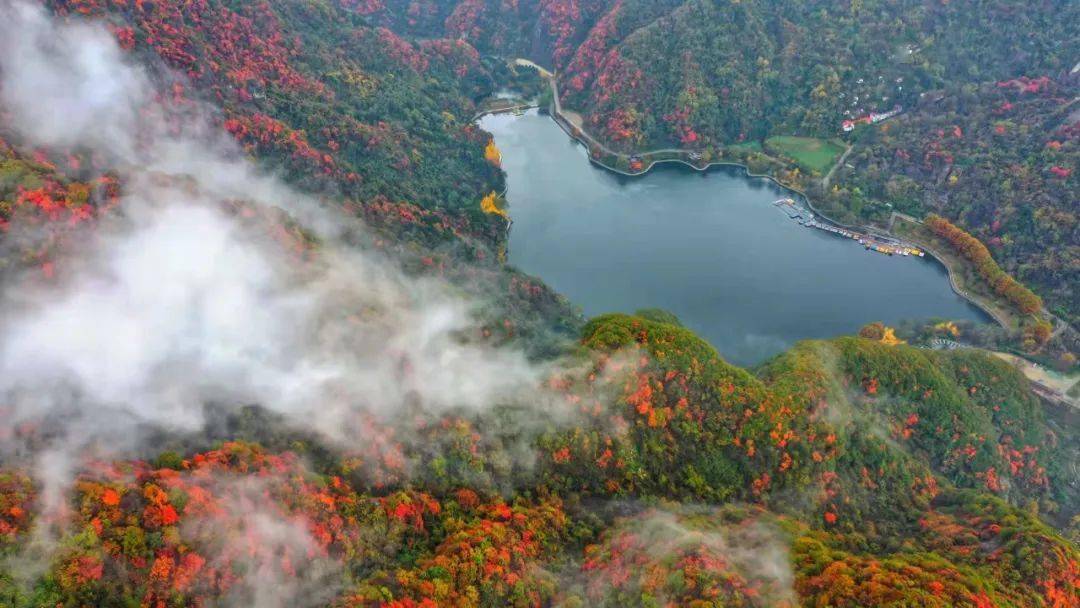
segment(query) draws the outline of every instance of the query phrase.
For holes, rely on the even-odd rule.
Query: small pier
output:
[[[888,255],[924,257],[925,253],[919,249],[908,245],[894,239],[856,232],[848,229],[839,227],[818,219],[813,212],[800,205],[793,198],[782,198],[773,203],[791,219],[803,226],[829,232],[842,237],[855,240],[869,250]]]

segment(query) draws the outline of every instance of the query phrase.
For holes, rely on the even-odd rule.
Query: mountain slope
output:
[[[601,138],[627,149],[661,147],[682,142],[698,149],[779,134],[830,136],[838,132],[843,119],[914,102],[920,93],[949,83],[1002,80],[1026,74],[1053,74],[1070,68],[1075,54],[1075,7],[1070,3],[1047,3],[1036,7],[1020,2],[990,2],[971,4],[907,2],[810,3],[689,1],[680,3],[643,3],[626,0],[612,4],[606,15],[590,27],[588,38],[564,60],[555,59],[565,94],[564,105],[582,112]]]
[[[0,57],[0,248],[0,604],[14,606],[578,606],[587,605],[1074,606],[1080,599],[1076,429],[1053,427],[1019,371],[981,351],[936,352],[863,336],[804,342],[752,371],[733,366],[667,312],[605,315],[584,323],[566,300],[498,260],[507,221],[479,203],[504,180],[486,135],[468,123],[478,98],[491,92],[499,65],[476,52],[551,51],[556,63],[628,75],[631,63],[589,63],[615,27],[634,45],[669,15],[713,15],[705,5],[575,3],[433,3],[197,0],[192,2],[45,2],[53,14],[0,7],[6,54]],[[721,11],[753,31],[770,21],[753,13],[761,6]],[[734,73],[758,76],[733,53]],[[18,120],[43,107],[40,122]],[[916,180],[923,168],[900,165]],[[884,161],[858,156],[858,167]]]
[[[1074,287],[1080,280],[1080,235],[1075,202],[1080,197],[1078,132],[1075,100],[1080,79],[1072,77],[1010,80],[952,89],[935,101],[928,101],[881,127],[868,130],[833,180],[833,191],[824,195],[828,211],[844,219],[885,221],[892,209],[920,217],[931,212],[945,215],[978,236],[1011,274],[1043,295],[1051,309],[1075,323],[1080,307]]]
[[[1076,601],[1077,549],[1031,515],[990,494],[998,493],[1022,501],[1063,490],[1062,479],[1040,467],[1057,456],[1015,370],[975,353],[932,354],[857,338],[804,344],[768,365],[759,378],[722,362],[709,347],[684,329],[635,317],[613,316],[592,321],[583,340],[596,371],[560,386],[590,411],[571,429],[550,422],[540,433],[535,470],[498,473],[506,448],[488,434],[494,419],[448,416],[441,425],[457,437],[436,453],[421,443],[397,446],[418,475],[384,485],[355,470],[365,453],[330,449],[265,419],[249,432],[293,445],[293,452],[276,453],[245,442],[163,453],[154,460],[94,464],[80,472],[73,495],[74,523],[44,576],[25,591],[12,578],[0,578],[0,592],[16,605],[203,601],[258,602],[264,586],[284,586],[316,606],[529,605],[534,603],[624,605],[643,594],[687,603],[720,595],[748,605],[957,605],[1068,605]],[[4,551],[13,551],[33,527],[34,487],[22,472],[4,473]],[[601,369],[626,385],[620,397],[592,411],[590,388],[602,389]],[[499,496],[500,476],[508,474],[512,499]],[[438,426],[414,429],[440,443]],[[733,504],[722,509],[693,506],[719,500]],[[980,489],[959,491],[949,480]],[[478,484],[480,470],[494,475]],[[686,507],[666,501],[682,496]]]

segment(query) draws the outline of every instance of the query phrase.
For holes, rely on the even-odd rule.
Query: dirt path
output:
[[[853,150],[855,146],[851,144],[849,144],[844,152],[822,180],[822,191],[827,192],[832,178],[837,169],[844,164],[849,155]]]
[[[562,110],[561,113],[566,119],[569,123],[580,130],[583,130],[583,117],[578,113],[573,111],[567,110]]]

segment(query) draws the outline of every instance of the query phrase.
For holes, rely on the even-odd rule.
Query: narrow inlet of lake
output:
[[[644,177],[625,178],[591,165],[585,149],[571,140],[551,119],[532,110],[523,115],[501,114],[485,116],[479,124],[494,135],[508,179],[507,197],[513,222],[509,242],[509,263],[540,278],[580,306],[588,316],[656,307],[675,313],[684,324],[712,343],[729,362],[751,366],[803,339],[855,333],[865,323],[881,320],[890,325],[902,320],[937,317],[986,321],[986,315],[951,290],[945,269],[933,259],[882,255],[867,251],[855,241],[801,226],[787,217],[773,202],[790,194],[766,180],[746,177],[741,168],[721,168],[702,173],[677,165],[659,165]]]

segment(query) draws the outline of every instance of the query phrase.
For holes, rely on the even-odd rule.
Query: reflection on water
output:
[[[642,178],[625,178],[590,165],[584,149],[570,140],[551,120],[532,111],[523,116],[491,115],[480,124],[495,135],[508,177],[508,197],[513,224],[508,261],[531,274],[537,275],[583,308],[587,315],[652,307],[668,309],[714,345],[730,362],[753,365],[803,339],[853,333],[866,322],[935,317],[986,320],[981,312],[952,292],[944,269],[933,260],[886,256],[865,251],[858,243],[793,223],[771,202],[788,194],[767,180],[747,178],[740,167],[723,167],[702,174],[677,165],[661,165]]]

